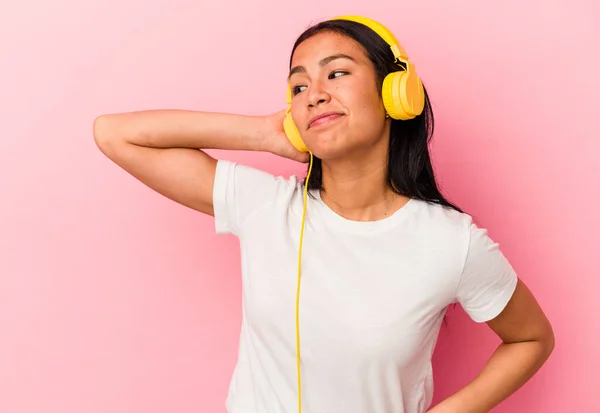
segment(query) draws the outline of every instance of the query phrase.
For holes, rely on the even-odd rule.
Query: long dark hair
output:
[[[422,114],[410,120],[391,120],[390,140],[388,154],[387,183],[391,190],[403,196],[418,199],[452,208],[460,212],[464,212],[444,198],[437,186],[434,173],[429,154],[429,145],[434,129],[434,117],[427,93],[425,90],[425,106]],[[292,58],[295,50],[302,42],[319,33],[327,31],[341,34],[353,39],[362,45],[375,68],[380,93],[384,78],[388,73],[399,70],[389,46],[379,35],[365,25],[351,21],[343,20],[331,20],[319,23],[309,28],[300,35],[293,46],[290,58],[290,68],[292,63]],[[320,158],[314,157],[312,170],[307,183],[309,190],[316,189],[322,190],[322,167]]]

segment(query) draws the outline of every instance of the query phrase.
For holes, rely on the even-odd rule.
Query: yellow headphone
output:
[[[363,24],[375,32],[389,45],[394,56],[394,61],[400,66],[401,70],[389,73],[385,78],[382,87],[382,97],[386,112],[393,120],[409,120],[421,114],[424,107],[425,96],[422,83],[416,72],[413,63],[409,62],[406,52],[391,32],[381,24],[371,19],[360,16],[339,16],[329,20],[347,20]],[[294,147],[301,152],[308,152],[310,156],[310,162],[304,190],[304,202],[299,243],[298,260],[298,276],[296,296],[296,349],[298,397],[298,413],[302,413],[300,340],[299,327],[299,305],[302,249],[304,232],[307,200],[308,182],[313,167],[313,154],[309,150],[302,139],[300,133],[291,116],[292,93],[288,82],[286,100],[288,105],[283,123],[284,132]]]

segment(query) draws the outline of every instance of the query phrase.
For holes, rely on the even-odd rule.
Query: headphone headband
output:
[[[408,64],[408,57],[406,52],[393,33],[382,24],[372,19],[363,16],[351,15],[346,15],[333,18],[329,20],[344,20],[351,21],[362,24],[370,28],[382,38],[390,47],[395,59],[407,64]]]

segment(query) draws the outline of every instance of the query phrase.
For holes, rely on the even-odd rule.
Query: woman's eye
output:
[[[330,79],[342,76],[348,74],[348,72],[342,71],[334,71],[336,72],[332,72],[329,76]]]
[[[328,77],[329,79],[333,79],[348,74],[348,72],[344,71],[335,71],[330,73]],[[298,85],[291,88],[292,95],[294,96],[303,91],[306,87],[305,85]]]
[[[301,87],[302,88],[306,87],[301,85],[300,86],[296,86],[292,88],[292,95],[295,95],[301,92],[302,91]]]

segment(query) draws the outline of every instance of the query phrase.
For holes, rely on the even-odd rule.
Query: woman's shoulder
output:
[[[469,229],[474,222],[473,218],[470,214],[457,210],[452,207],[435,202],[422,200],[414,198],[410,201],[415,203],[415,210],[414,217],[416,221],[423,225],[429,226],[432,229],[437,229],[443,231],[458,231],[463,232]]]
[[[439,240],[447,243],[447,245],[454,245],[460,247],[466,254],[468,252],[473,256],[481,252],[486,252],[498,248],[498,243],[493,241],[489,236],[487,228],[479,224],[471,214],[459,211],[451,207],[434,203],[422,201],[416,201],[417,205],[414,217],[419,231],[424,234],[430,240]]]

